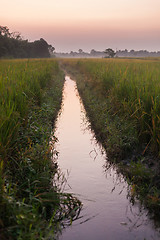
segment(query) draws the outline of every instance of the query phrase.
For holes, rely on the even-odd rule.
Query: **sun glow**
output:
[[[159,14],[160,4],[159,0],[110,0],[83,0],[79,1],[71,0],[63,0],[59,1],[51,0],[44,1],[44,0],[27,1],[17,0],[11,1],[1,0],[0,21],[2,26],[8,26],[13,31],[17,31],[21,32],[23,36],[31,40],[38,38],[43,37],[56,47],[57,50],[73,50],[70,45],[73,45],[75,49],[82,48],[90,51],[89,44],[95,48],[103,49],[108,46],[122,48],[126,45],[126,48],[144,48],[159,50],[160,46],[159,42],[160,32],[160,16]],[[74,42],[74,44],[69,44],[69,42]]]

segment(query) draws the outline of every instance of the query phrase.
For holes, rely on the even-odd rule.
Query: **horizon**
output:
[[[115,50],[122,50],[127,49],[128,51],[132,50],[139,51],[137,50],[160,51],[160,17],[159,13],[160,5],[160,0],[130,0],[132,1],[124,0],[83,0],[76,2],[72,0],[61,0],[61,2],[57,2],[53,0],[39,0],[23,2],[19,0],[2,0],[0,14],[0,21],[2,26],[7,26],[11,32],[20,32],[22,36],[30,41],[34,41],[38,39],[43,38],[50,44],[55,47],[55,52],[64,52],[77,51],[81,49],[85,52],[89,52],[93,49],[99,51],[103,51],[107,48],[111,48]]]

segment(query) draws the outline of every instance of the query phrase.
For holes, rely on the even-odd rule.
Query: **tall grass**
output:
[[[105,98],[111,102],[111,110],[113,115],[121,114],[122,112],[128,113],[131,119],[133,119],[136,123],[136,127],[138,134],[138,138],[141,144],[144,144],[144,152],[149,149],[156,154],[160,154],[160,59],[151,60],[153,59],[142,60],[124,59],[97,59],[95,60],[78,60],[76,63],[74,60],[70,60],[70,64],[84,74],[84,79],[85,85],[89,85],[93,90],[93,94],[97,94],[102,97]]]
[[[61,104],[62,91],[64,80],[63,74],[60,70],[58,64],[55,60],[43,59],[36,60],[14,60],[0,61],[0,239],[4,240],[9,239],[24,240],[55,239],[58,231],[61,227],[61,223],[70,213],[76,207],[80,208],[80,202],[70,194],[64,194],[61,190],[61,186],[65,180],[63,176],[57,168],[57,162],[51,162],[54,144],[51,144],[51,134],[54,121]],[[56,141],[53,135],[52,140]],[[60,179],[59,182],[55,179]]]
[[[97,138],[107,150],[107,156],[111,162],[118,162],[119,169],[124,175],[131,187],[131,200],[133,203],[133,194],[141,200],[151,211],[156,219],[159,219],[160,205],[160,127],[160,59],[71,59],[64,59],[60,62],[66,70],[76,79],[78,90],[82,98],[87,114]]]
[[[53,71],[56,75],[56,63],[49,61],[30,61],[24,60],[20,61],[0,61],[0,108],[1,112],[0,117],[0,153],[1,159],[3,153],[3,160],[6,161],[9,155],[7,154],[11,154],[14,149],[14,143],[17,136],[18,131],[21,124],[26,124],[28,111],[28,108],[35,102],[40,105],[43,94],[43,90],[47,87],[47,85],[51,79]]]

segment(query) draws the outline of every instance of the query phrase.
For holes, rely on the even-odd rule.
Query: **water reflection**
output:
[[[56,135],[59,140],[57,144],[56,148],[59,153],[58,160],[61,170],[67,175],[69,172],[67,183],[66,191],[75,194],[83,203],[83,207],[77,219],[73,222],[72,226],[68,227],[64,230],[59,238],[61,240],[73,240],[71,239],[82,240],[88,239],[97,240],[110,239],[114,240],[137,239],[152,239],[156,240],[160,238],[159,232],[155,230],[153,225],[147,215],[147,211],[136,200],[134,204],[129,200],[128,190],[128,186],[122,175],[117,174],[116,167],[111,166],[106,167],[108,163],[106,162],[107,157],[102,147],[98,144],[96,142],[94,135],[89,128],[89,124],[86,117],[84,109],[76,89],[76,84],[67,75],[64,89],[63,106],[56,125]]]

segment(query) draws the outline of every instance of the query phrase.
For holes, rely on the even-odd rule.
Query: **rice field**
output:
[[[136,126],[134,131],[137,131],[137,137],[144,153],[148,150],[159,156],[160,152],[160,59],[155,59],[108,59],[76,60],[72,59],[68,61],[64,60],[64,65],[68,64],[85,76],[78,83],[79,87],[81,84],[80,90],[83,96],[83,91],[88,87],[92,92],[95,97],[101,99],[99,106],[103,104],[102,102],[109,101],[109,111],[113,117],[122,115],[127,117],[128,120],[133,121]]]
[[[60,228],[60,221],[66,217],[72,207],[81,208],[81,203],[71,195],[63,194],[55,181],[51,183],[55,176],[57,165],[51,166],[52,147],[50,143],[54,120],[61,105],[64,76],[56,60],[48,59],[39,59],[25,60],[0,60],[0,192],[0,230],[0,239],[7,239],[46,239],[50,239]],[[106,147],[108,156],[123,162],[127,159],[127,163],[131,167],[128,175],[136,185],[144,200],[146,195],[151,208],[159,209],[160,183],[159,177],[160,153],[160,59],[60,59],[61,64],[68,72],[76,76],[77,86],[89,118],[98,140]],[[145,168],[141,163],[145,163],[149,166],[154,167],[154,172]],[[61,179],[60,172],[57,179]],[[62,177],[62,183],[66,181]]]
[[[32,104],[36,102],[40,106],[44,90],[47,86],[51,80],[53,73],[56,74],[58,67],[57,63],[52,61],[40,61],[36,60],[32,61],[24,60],[13,60],[7,61],[0,61],[0,113],[0,158],[2,161],[2,155],[4,163],[15,148],[14,146],[20,126],[26,124],[28,111]]]
[[[58,168],[57,163],[52,161],[52,154],[54,151],[54,136],[53,129],[54,123],[61,105],[63,84],[64,84],[64,74],[60,69],[56,60],[50,59],[36,59],[32,60],[1,60],[0,63],[0,217],[0,239],[20,239],[55,239],[61,226],[62,220],[66,218],[69,211],[77,205],[80,207],[80,202],[70,194],[63,193],[61,189],[66,180]]]
[[[111,165],[117,163],[119,170],[124,176],[130,185],[132,198],[137,198],[147,206],[157,219],[159,219],[160,189],[160,112],[160,58],[154,59],[64,59],[60,61],[64,69],[76,80],[78,89],[87,113],[90,123],[90,127],[94,130],[97,140],[101,142],[107,151],[107,156]],[[134,189],[134,197],[132,194],[132,189]]]

